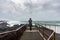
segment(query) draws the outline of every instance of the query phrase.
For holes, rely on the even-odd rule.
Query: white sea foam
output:
[[[6,23],[10,24],[6,26],[10,27],[14,26],[12,25],[19,24],[19,25],[22,24],[18,21],[9,21]]]

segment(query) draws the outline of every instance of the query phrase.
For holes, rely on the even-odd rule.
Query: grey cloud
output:
[[[24,5],[24,8],[22,9],[20,4],[16,5],[15,3],[10,0],[0,0],[0,14],[1,20],[3,18],[15,20],[28,20],[28,18],[32,17],[34,21],[35,20],[44,20],[42,21],[47,20],[60,20],[60,0],[52,0],[47,2],[43,4],[37,2],[32,4],[30,2],[26,2],[22,5]],[[52,4],[57,4],[55,6]],[[31,14],[31,12],[32,12],[32,13]],[[1,17],[1,15],[2,15],[2,16]]]

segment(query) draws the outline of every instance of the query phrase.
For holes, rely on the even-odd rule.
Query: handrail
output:
[[[50,29],[43,26],[43,28],[49,31],[53,32],[54,31]]]
[[[46,39],[40,31],[39,31],[38,32],[42,38],[43,40],[47,40]],[[38,29],[38,31],[39,29],[38,25],[36,25]]]
[[[49,36],[48,40],[49,40],[53,37],[55,32],[54,32]]]
[[[36,25],[38,25],[45,28],[46,29],[50,31],[54,31],[50,29],[43,26],[39,24]]]
[[[53,40],[54,39],[55,32],[52,30],[43,26],[38,24],[37,26],[39,25],[40,27],[37,27],[40,30],[39,32],[42,38],[45,40],[45,39],[47,40]],[[43,30],[43,28],[44,28],[44,30],[48,30],[48,33],[50,30],[51,33],[47,39],[45,37],[43,37],[43,35],[48,36],[48,35],[46,35],[45,31],[44,34],[42,34],[40,31]],[[40,29],[41,27],[42,29]],[[42,26],[42,27],[41,26]],[[43,32],[43,31],[42,32]],[[51,39],[52,38],[52,39]]]
[[[0,33],[0,35],[3,34],[9,33],[17,30],[11,30],[13,31],[9,31]]]
[[[41,33],[38,31],[41,36],[43,40],[46,40],[42,34],[43,33]]]
[[[48,34],[44,32],[44,34],[48,37],[50,36]],[[40,31],[42,31],[41,29]]]
[[[24,25],[20,27],[15,30],[8,31],[4,32],[1,32],[0,34],[4,34],[12,32],[17,31],[23,27]]]
[[[11,39],[12,40],[19,40],[23,34],[26,29],[26,25],[22,25],[22,26],[17,28],[17,29],[9,31],[3,32],[0,33],[0,39],[2,40],[6,39],[7,40],[9,40],[10,37]],[[8,39],[7,39],[7,38],[8,38]]]

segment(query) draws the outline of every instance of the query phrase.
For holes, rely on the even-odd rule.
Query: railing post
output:
[[[55,40],[55,32],[54,34],[54,40]]]
[[[43,29],[43,36],[44,38],[44,27]],[[43,40],[44,40],[45,39],[43,39]]]
[[[54,40],[55,40],[56,36],[56,34],[54,32]],[[55,27],[55,31],[56,33],[56,25]]]

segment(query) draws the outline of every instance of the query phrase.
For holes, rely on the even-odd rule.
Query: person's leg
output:
[[[32,26],[30,26],[30,30],[32,30]]]
[[[31,31],[31,27],[30,25],[30,29]]]

